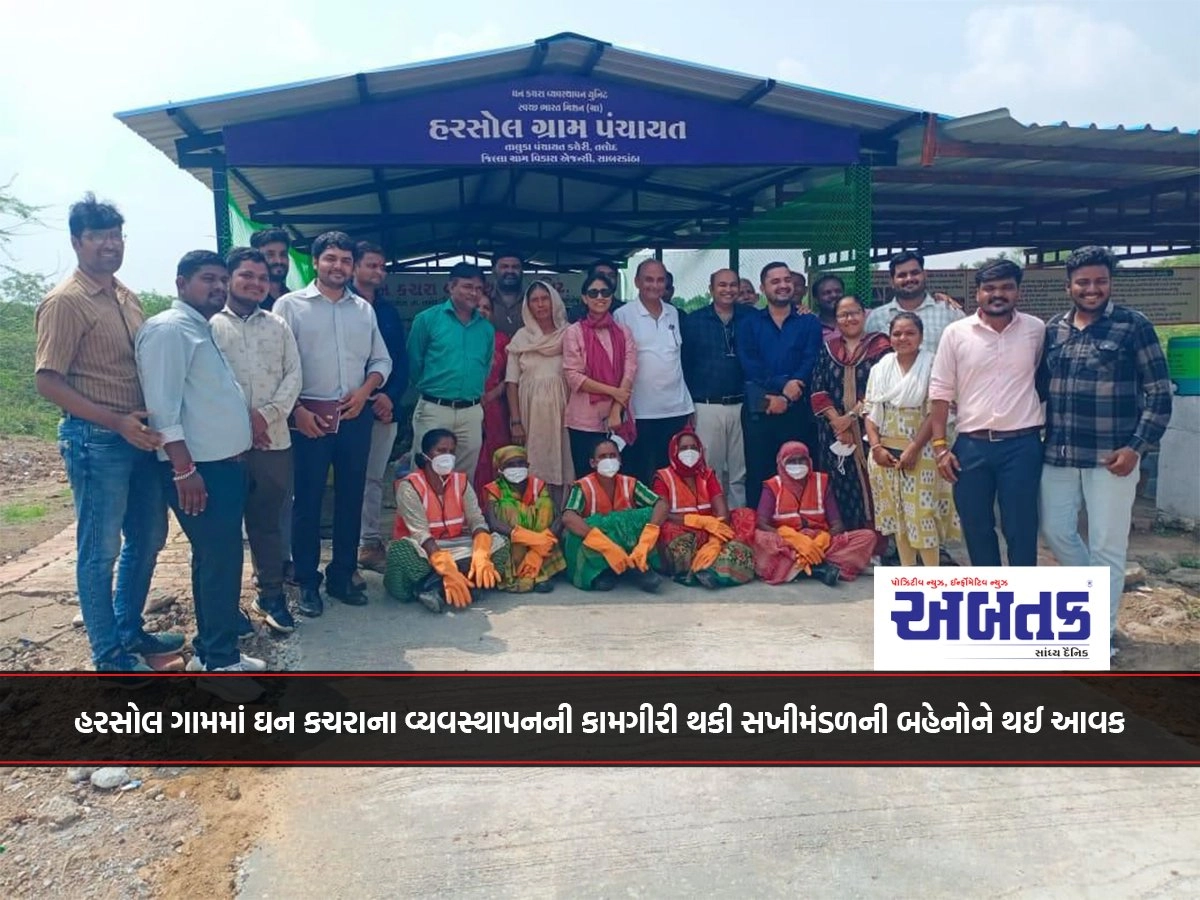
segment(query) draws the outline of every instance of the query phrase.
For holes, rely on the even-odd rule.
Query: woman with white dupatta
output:
[[[870,372],[864,401],[865,421],[870,449],[869,474],[876,515],[876,527],[880,533],[895,535],[896,546],[902,565],[910,565],[938,566],[940,545],[960,536],[960,526],[953,500],[952,487],[937,471],[936,456],[944,447],[932,447],[929,397],[928,392],[934,354],[921,349],[924,327],[919,315],[901,311],[890,322],[889,333],[894,353],[880,360]]]

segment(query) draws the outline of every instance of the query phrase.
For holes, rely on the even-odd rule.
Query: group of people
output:
[[[284,585],[294,580],[298,613],[319,617],[327,596],[353,606],[367,603],[362,567],[382,572],[387,593],[437,611],[472,604],[483,590],[547,592],[560,574],[581,590],[610,591],[623,576],[652,593],[668,578],[709,588],[810,577],[832,586],[891,554],[902,565],[937,565],[961,530],[972,565],[1001,564],[993,511],[998,498],[1009,565],[1035,565],[1038,525],[1061,564],[1111,566],[1115,624],[1139,455],[1160,439],[1170,414],[1170,385],[1155,331],[1141,314],[1110,301],[1114,256],[1102,248],[1082,247],[1066,262],[1070,309],[1046,324],[1017,310],[1022,269],[1007,259],[987,263],[976,274],[978,311],[967,316],[953,299],[928,293],[922,256],[907,250],[889,262],[894,299],[870,311],[832,272],[816,279],[806,309],[804,276],[778,261],[762,268],[757,291],[730,268],[711,274],[711,304],[685,315],[670,303],[673,284],[660,260],[644,260],[635,271],[636,296],[621,304],[615,267],[599,263],[583,277],[580,309],[570,312],[549,280],[525,281],[522,257],[507,250],[494,255],[490,291],[480,268],[463,262],[450,269],[446,300],[417,314],[408,330],[383,293],[386,256],[380,247],[331,231],[313,241],[314,281],[288,293],[288,235],[272,228],[226,255],[194,250],[179,260],[173,306],[146,321],[137,298],[114,277],[124,258],[123,217],[88,194],[68,217],[78,268],[38,307],[37,389],[64,411],[59,440],[76,504],[80,603],[98,671],[142,671],[151,657],[178,652],[183,635],[146,632],[142,611],[171,508],[190,542],[197,625],[194,670],[259,672],[265,664],[240,652],[237,639],[253,628],[240,609],[244,535],[250,546],[260,616],[278,633],[295,628]],[[385,484],[403,395],[416,392],[411,465],[393,485]],[[322,508],[332,469],[332,558],[320,571]],[[383,490],[395,491],[395,522],[380,523]],[[1077,533],[1080,505],[1089,509],[1088,544]]]

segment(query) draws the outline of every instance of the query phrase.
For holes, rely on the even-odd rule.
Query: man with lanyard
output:
[[[374,418],[366,409],[371,397],[386,383],[393,366],[370,304],[347,289],[353,271],[355,244],[347,234],[335,231],[322,234],[312,244],[317,278],[307,287],[282,297],[274,309],[291,327],[301,357],[302,387],[299,400],[293,412],[295,489],[292,536],[295,575],[301,589],[297,609],[312,618],[323,614],[324,604],[319,591],[323,579],[318,571],[322,507],[330,466],[334,473],[333,557],[325,572],[326,594],[349,605],[360,606],[368,602],[362,587],[355,580],[363,498]]]
[[[976,273],[978,311],[947,326],[934,361],[930,381],[932,444],[940,474],[954,485],[954,497],[972,566],[998,566],[1002,565],[994,518],[995,502],[999,504],[1009,566],[1037,565],[1038,493],[1042,469],[1041,427],[1045,419],[1035,384],[1046,328],[1040,319],[1017,311],[1023,270],[1009,259],[987,261]],[[956,403],[958,435],[952,449],[946,439],[950,403]]]
[[[890,258],[889,269],[894,299],[870,311],[866,324],[866,331],[889,334],[891,321],[897,313],[903,311],[916,313],[921,319],[924,326],[922,349],[936,354],[943,331],[949,324],[964,319],[964,313],[959,307],[949,302],[950,298],[940,294],[934,295],[928,291],[923,255],[913,251],[903,251]]]
[[[363,499],[358,563],[360,567],[382,573],[386,571],[386,554],[380,524],[385,475],[397,434],[396,414],[408,385],[408,366],[406,355],[404,324],[396,307],[383,295],[386,276],[386,263],[383,249],[377,245],[364,241],[357,244],[353,279],[349,287],[350,291],[370,303],[375,314],[377,325],[392,361],[392,370],[383,388],[372,396],[370,413],[374,417]]]
[[[135,360],[135,336],[145,318],[138,298],[115,277],[124,259],[123,215],[110,203],[101,203],[90,193],[69,209],[69,230],[79,266],[46,296],[36,310],[36,386],[39,394],[64,412],[57,435],[74,501],[76,517],[76,575],[79,603],[97,672],[150,671],[143,658],[179,651],[185,636],[174,633],[149,634],[144,630],[143,609],[158,557],[167,537],[167,508],[153,451],[162,445],[162,436],[145,422],[148,415]],[[116,587],[113,591],[113,571],[118,559]]]
[[[786,441],[799,441],[807,446],[816,445],[816,426],[807,397],[809,382],[822,345],[821,324],[816,316],[799,312],[793,305],[794,284],[787,263],[769,262],[761,271],[761,288],[768,301],[767,309],[754,311],[746,320],[746,327],[739,332],[735,347],[745,375],[745,400],[742,413],[747,469],[746,500],[751,509],[757,508],[764,481],[776,473],[776,452]]]
[[[654,472],[668,464],[668,447],[671,438],[685,426],[695,409],[683,376],[681,361],[680,311],[664,299],[667,282],[667,271],[661,262],[650,258],[639,263],[635,276],[638,298],[615,313],[612,319],[630,330],[638,353],[631,403],[638,435],[625,454],[630,474],[645,484],[652,483]]]
[[[753,311],[737,301],[740,280],[732,269],[720,269],[710,276],[711,304],[694,311],[682,319],[682,365],[685,379],[695,405],[695,429],[705,452],[707,465],[717,474],[730,509],[745,506],[746,464],[741,416],[745,389],[745,378],[736,350],[736,333]]]
[[[1110,635],[1115,636],[1125,576],[1125,563],[1141,455],[1161,440],[1172,412],[1172,389],[1166,361],[1153,325],[1142,313],[1111,301],[1112,278],[1117,262],[1110,249],[1090,245],[1074,251],[1066,260],[1067,290],[1073,308],[1052,318],[1047,326],[1041,376],[1046,398],[1046,433],[1040,488],[1041,531],[1051,551],[1062,566],[1106,566],[1110,573]],[[1088,512],[1087,543],[1079,535],[1078,517],[1081,506]]]
[[[419,446],[426,431],[442,427],[456,436],[455,468],[473,479],[482,444],[483,413],[481,400],[492,364],[495,345],[495,329],[478,311],[483,285],[482,274],[476,266],[461,261],[450,269],[448,287],[450,297],[444,302],[421,312],[413,321],[407,344],[410,375],[419,395],[413,414],[413,446]]]

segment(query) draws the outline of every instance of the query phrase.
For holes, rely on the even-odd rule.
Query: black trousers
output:
[[[281,514],[292,486],[292,450],[288,448],[281,450],[251,450],[246,454],[247,486],[244,519],[260,597],[267,599],[279,597],[283,592],[283,563],[285,554],[290,557],[290,548],[284,549],[281,525]]]
[[[763,482],[777,473],[776,456],[781,445],[788,441],[799,441],[805,444],[815,460],[816,424],[812,414],[806,393],[800,402],[793,404],[781,415],[769,415],[751,412],[747,404],[743,404],[742,418],[746,463],[746,498],[749,509],[756,509],[763,489]]]
[[[297,583],[303,588],[318,588],[322,580],[319,572],[321,511],[330,466],[334,471],[334,488],[333,557],[324,574],[329,581],[344,585],[356,570],[363,498],[374,417],[365,411],[354,419],[341,421],[337,433],[313,439],[293,430],[294,498],[292,524],[292,555]]]
[[[636,419],[637,439],[622,456],[624,473],[634,476],[645,485],[652,488],[654,475],[657,470],[668,465],[668,450],[670,439],[687,425],[690,416],[684,415],[666,418]]]
[[[246,486],[246,474],[243,461],[225,460],[195,464],[208,492],[204,512],[194,516],[181,512],[170,464],[162,463],[161,470],[168,501],[191,546],[191,576],[197,632],[193,647],[201,661],[210,668],[225,667],[238,662],[240,654],[237,644],[243,560],[242,526]]]

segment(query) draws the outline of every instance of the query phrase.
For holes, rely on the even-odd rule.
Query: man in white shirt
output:
[[[631,407],[637,430],[637,438],[623,455],[627,472],[646,484],[652,484],[654,471],[668,465],[668,447],[671,437],[686,426],[695,408],[684,378],[681,353],[682,341],[679,309],[664,301],[668,274],[662,263],[650,258],[638,266],[635,276],[638,298],[614,313],[614,320],[630,329],[638,352],[638,363],[632,391]]]
[[[928,291],[923,256],[917,252],[905,250],[893,256],[888,263],[894,299],[868,313],[866,332],[874,331],[889,334],[891,320],[901,311],[916,313],[920,317],[924,327],[922,349],[935,354],[944,330],[950,323],[964,318],[964,312],[941,295],[935,296]]]

